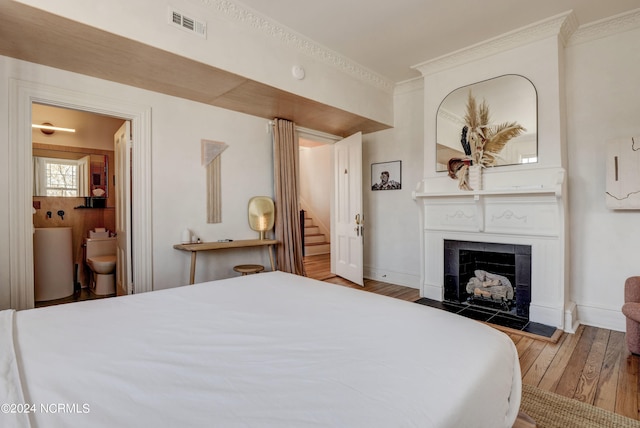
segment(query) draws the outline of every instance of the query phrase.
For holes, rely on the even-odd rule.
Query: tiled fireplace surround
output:
[[[529,306],[531,298],[531,247],[524,245],[512,245],[444,240],[444,301],[459,303],[468,302],[478,306],[491,308],[506,312],[523,319],[529,320]],[[513,296],[499,299],[478,297],[466,289],[470,278],[475,277],[476,270],[480,270],[507,278],[513,288]],[[485,288],[486,292],[492,288]]]
[[[443,179],[451,180],[446,177],[425,178],[422,190],[414,192],[414,197],[420,208],[422,239],[422,248],[421,296],[442,302],[444,298],[445,273],[444,269],[445,240],[531,246],[531,300],[529,310],[529,320],[569,331],[573,329],[575,310],[567,300],[566,289],[566,275],[565,202],[563,197],[566,193],[565,172],[560,168],[541,168],[543,169],[493,171],[485,176],[485,191],[462,191],[447,184],[443,187]],[[500,183],[510,183],[506,187]]]

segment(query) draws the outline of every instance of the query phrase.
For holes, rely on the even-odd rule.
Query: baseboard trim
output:
[[[577,311],[579,323],[595,327],[608,329],[622,332],[626,331],[626,320],[620,309],[605,308],[588,305],[577,304]]]
[[[420,289],[420,278],[416,275],[399,272],[387,271],[365,266],[363,274],[365,278],[380,281],[387,282],[392,284],[404,286],[416,289]]]

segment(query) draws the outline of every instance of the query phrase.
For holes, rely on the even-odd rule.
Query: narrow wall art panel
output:
[[[640,209],[640,136],[629,137],[611,140],[607,142],[606,179],[606,207],[612,209]]]

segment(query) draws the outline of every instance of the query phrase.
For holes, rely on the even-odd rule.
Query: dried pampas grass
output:
[[[468,169],[470,164],[477,165],[484,168],[495,166],[501,152],[509,141],[527,130],[516,122],[507,122],[491,126],[490,111],[485,99],[478,105],[474,96],[469,92],[466,109],[466,113],[464,117],[465,125],[462,131],[461,143],[467,157],[463,159],[455,158],[450,160],[448,167],[450,177],[458,180],[458,188],[465,190],[470,190],[468,182]]]
[[[478,106],[474,97],[470,90],[467,103],[467,112],[464,119],[468,128],[466,134],[468,142],[471,148],[471,156],[473,163],[486,167],[494,166],[496,162],[498,155],[509,141],[527,130],[516,122],[507,122],[496,125],[491,125],[489,108],[485,100]]]

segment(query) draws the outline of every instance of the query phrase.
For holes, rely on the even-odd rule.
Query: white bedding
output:
[[[18,426],[29,421],[32,427],[484,427],[512,427],[520,404],[520,370],[515,346],[506,335],[480,323],[433,308],[279,272],[272,272],[117,298],[81,302],[14,313],[14,340],[23,397],[13,396],[34,407],[27,420],[0,413],[0,427]],[[11,349],[1,348],[0,353],[11,354]],[[11,360],[11,355],[0,358],[0,362]]]

